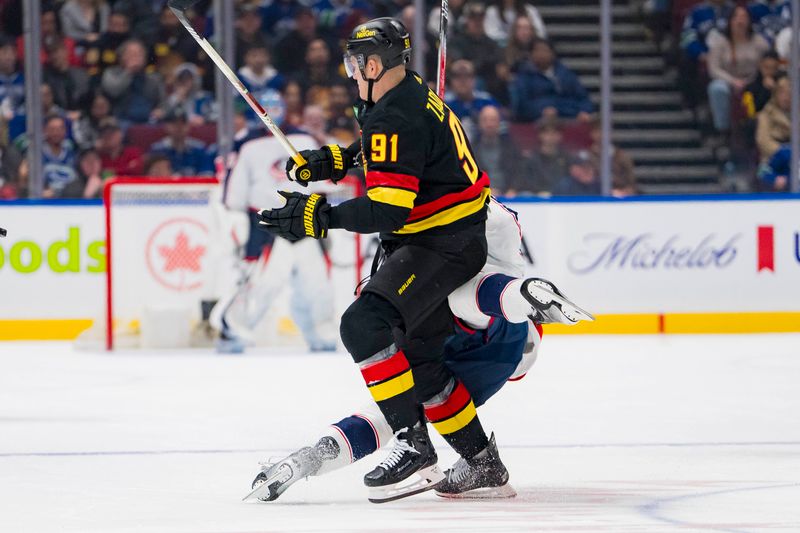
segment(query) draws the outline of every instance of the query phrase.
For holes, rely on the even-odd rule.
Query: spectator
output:
[[[115,116],[127,123],[144,123],[149,120],[153,112],[163,100],[164,90],[160,78],[154,74],[145,73],[147,54],[144,44],[137,40],[128,40],[121,47],[120,65],[108,69],[103,73],[101,86],[104,92],[111,98]]]
[[[40,60],[42,64],[46,63],[48,59],[48,49],[52,42],[59,41],[63,41],[69,53],[68,54],[70,64],[74,66],[80,66],[81,60],[79,56],[76,52],[76,44],[74,40],[63,35],[60,30],[58,16],[55,7],[48,3],[44,3],[41,12],[40,25],[41,37]],[[24,37],[20,35],[17,39],[17,58],[20,64],[24,64]]]
[[[299,128],[302,124],[303,120],[303,111],[305,104],[302,88],[298,82],[293,80],[287,83],[281,94],[283,102],[285,106],[285,114],[284,123],[291,127]]]
[[[730,120],[732,95],[736,95],[738,102],[746,86],[756,78],[760,58],[768,51],[769,45],[763,37],[754,33],[748,12],[743,6],[737,6],[732,12],[725,32],[709,39],[708,68],[711,81],[708,86],[708,97],[715,129],[720,132],[729,132],[731,127]]]
[[[480,82],[478,86],[485,88],[497,98],[503,99],[503,92],[505,88],[502,77],[497,75],[503,71],[503,52],[494,40],[487,36],[484,29],[485,9],[484,5],[473,1],[466,4],[464,11],[464,30],[455,35],[449,44],[448,52],[453,61],[460,59],[468,59],[472,62]]]
[[[592,196],[601,194],[601,186],[591,156],[588,151],[581,150],[571,158],[568,169],[568,175],[561,178],[556,184],[552,191],[553,195],[564,196]]]
[[[499,108],[493,105],[489,105],[482,108],[478,118],[478,133],[475,137],[474,153],[481,168],[486,171],[491,180],[493,195],[504,195],[513,190],[513,185],[519,174],[519,164],[521,157],[513,142],[506,135],[501,133],[501,116]]]
[[[789,145],[782,145],[769,159],[767,162],[761,165],[758,172],[759,190],[770,192],[787,192],[791,190],[791,186],[789,178],[791,171],[791,150]],[[800,179],[799,175],[796,179]]]
[[[336,143],[336,139],[329,135],[326,128],[326,124],[325,113],[322,107],[315,105],[309,105],[304,108],[302,131],[313,137],[316,141],[318,145],[322,146]]]
[[[43,133],[44,143],[42,147],[43,197],[47,198],[60,197],[63,189],[78,177],[75,168],[76,160],[75,146],[67,137],[67,129],[65,119],[57,115],[50,115],[45,120]]]
[[[170,177],[174,175],[170,158],[163,154],[155,153],[157,154],[152,154],[148,157],[144,167],[144,175],[148,177]]]
[[[317,29],[317,22],[313,12],[307,8],[297,8],[294,17],[295,27],[286,35],[276,42],[274,51],[276,60],[275,65],[278,71],[290,77],[302,69],[307,49],[310,43],[319,37]],[[284,3],[282,2],[273,2],[273,5]]]
[[[96,145],[97,151],[101,158],[102,172],[112,176],[137,176],[142,174],[142,152],[137,146],[123,144],[124,136],[122,131],[116,120],[112,118],[107,120],[100,126],[100,134]]]
[[[263,32],[269,35],[284,36],[296,29],[302,24],[297,18],[302,14],[309,14],[313,17],[312,11],[295,0],[273,0],[268,2],[262,2],[261,12]],[[314,20],[314,26],[316,26],[316,20]],[[281,72],[285,69],[280,68]]]
[[[261,26],[262,22],[258,6],[248,3],[237,6],[237,15],[235,23],[236,37],[236,65],[238,69],[245,65],[245,53],[253,47],[259,47],[270,50],[270,43],[266,36],[261,30]]]
[[[121,46],[131,38],[130,27],[130,21],[127,14],[123,12],[113,12],[110,16],[107,31],[101,34],[97,40],[87,45],[84,55],[84,63],[91,77],[100,77],[107,68],[117,65],[119,61],[118,52]]]
[[[85,150],[93,147],[99,137],[99,133],[101,124],[112,116],[111,114],[112,108],[109,99],[99,91],[93,97],[90,104],[88,113],[83,115],[77,122],[73,123],[73,137],[79,148]]]
[[[18,178],[19,156],[7,147],[4,140],[0,138],[0,200],[9,200],[18,198],[19,195],[17,185]]]
[[[164,5],[160,13],[158,30],[155,36],[155,42],[152,48],[153,62],[158,73],[164,76],[178,65],[189,62],[200,63],[200,49],[192,37],[182,26],[180,22],[168,6]]]
[[[547,35],[545,25],[538,11],[533,4],[522,0],[492,0],[486,10],[485,27],[486,34],[500,45],[504,47],[508,44],[512,25],[518,18],[523,17],[529,20],[534,30],[535,36],[540,39],[546,39]]]
[[[771,43],[774,42],[777,36],[782,30],[791,25],[791,0],[754,0],[747,4],[747,8],[753,23],[755,30]]]
[[[53,115],[64,118],[68,133],[71,125],[67,119],[67,115],[64,109],[57,105],[54,101],[52,89],[47,83],[43,83],[40,88],[41,96],[41,113],[39,116],[47,117]],[[29,140],[26,134],[26,125],[27,115],[23,107],[8,123],[8,135],[9,139],[23,138],[21,141],[27,150],[27,143]]]
[[[781,61],[790,62],[792,35],[792,27],[787,27],[778,34],[775,41],[775,49]]]
[[[318,0],[312,4],[320,29],[335,39],[346,39],[358,23],[362,20],[368,20],[373,18],[373,9],[369,2],[362,0]]]
[[[530,60],[533,46],[537,38],[534,28],[528,17],[521,16],[516,18],[513,24],[508,44],[505,50],[506,64],[512,70],[516,70],[516,66]]]
[[[465,0],[450,0],[448,4],[448,20],[447,37],[453,37],[459,31],[458,29],[463,26],[464,20],[464,12]],[[438,4],[430,10],[427,23],[427,32],[429,36],[438,39],[440,28],[440,22],[441,6]]]
[[[708,36],[713,30],[724,32],[734,5],[730,0],[708,0],[695,6],[685,17],[681,37],[681,43],[682,55],[679,66],[679,85],[689,106],[695,108],[701,101],[702,96],[701,72],[705,67],[707,60],[708,48],[706,42]]]
[[[758,72],[754,81],[749,84],[745,88],[742,98],[742,103],[748,118],[754,119],[757,113],[761,111],[771,97],[775,84],[775,80],[779,70],[780,64],[778,56],[774,51],[768,51],[759,62]]]
[[[100,34],[106,31],[110,12],[108,4],[103,0],[67,0],[59,12],[62,29],[65,36],[79,42],[91,42],[97,40]]]
[[[77,161],[77,178],[64,188],[60,196],[64,198],[82,198],[86,199],[97,198],[101,198],[102,196],[105,179],[102,169],[102,160],[96,150],[92,149],[82,151],[78,156]]]
[[[791,84],[788,77],[782,76],[776,82],[772,97],[759,114],[757,119],[756,140],[762,163],[768,161],[781,145],[789,142],[791,134]]]
[[[515,186],[515,191],[519,193],[548,194],[552,191],[557,181],[561,178],[568,175],[570,156],[562,145],[563,137],[561,122],[556,118],[550,118],[542,119],[537,123],[538,147],[525,163],[525,168]]]
[[[469,139],[476,134],[479,114],[483,108],[490,106],[499,107],[498,103],[488,92],[476,90],[476,83],[474,65],[466,59],[459,59],[452,63],[450,70],[449,80],[450,89],[445,95],[445,102],[461,121]]]
[[[258,94],[268,89],[280,90],[283,86],[285,82],[283,77],[271,63],[271,55],[269,51],[266,47],[259,45],[255,45],[245,52],[245,65],[239,69],[238,75],[248,90],[258,97]]]
[[[302,88],[306,103],[325,106],[329,98],[329,88],[337,79],[341,79],[338,72],[338,68],[332,66],[330,50],[326,42],[322,39],[314,39],[308,46],[302,71],[297,76],[297,80]]]
[[[544,117],[576,118],[583,122],[589,122],[593,109],[593,105],[586,90],[575,73],[570,70],[557,60],[551,46],[547,41],[537,40],[532,47],[531,61],[521,64],[511,88],[512,113],[516,121],[534,121]]]
[[[75,112],[83,104],[89,88],[89,78],[84,69],[70,66],[68,58],[68,50],[62,41],[55,41],[51,45],[48,55],[48,61],[43,69],[42,78],[52,91],[54,102],[62,108]]]
[[[24,114],[25,88],[23,71],[17,68],[16,48],[13,40],[0,35],[0,120],[10,121],[15,115]]]
[[[214,122],[216,113],[212,95],[201,88],[201,79],[197,66],[191,63],[185,63],[178,66],[174,72],[174,80],[172,84],[172,90],[162,105],[162,113],[166,114],[168,110],[181,107],[186,114],[191,125],[200,125],[207,121]]]
[[[174,172],[181,176],[213,175],[213,159],[208,152],[205,143],[189,136],[189,125],[185,111],[179,107],[170,111],[165,118],[166,137],[151,146],[151,153],[159,153],[165,155],[170,161]]]
[[[28,179],[29,175],[28,168],[28,163],[26,159],[17,157],[15,168],[0,176],[0,200],[11,200],[28,197]],[[11,158],[7,156],[12,152],[9,149],[6,153],[6,161],[2,164],[11,163]]]
[[[125,14],[131,23],[131,33],[133,37],[145,43],[149,47],[155,42],[155,38],[159,27],[158,20],[158,15],[163,2],[150,0],[115,0],[114,5],[114,10]]]
[[[623,197],[637,194],[637,187],[636,183],[634,163],[631,157],[623,150],[611,144],[611,160],[612,194],[618,197]],[[600,119],[594,119],[591,124],[591,128],[590,132],[592,143],[589,152],[595,167],[595,172],[598,176],[602,175],[601,170],[602,138],[602,125]]]
[[[356,140],[358,131],[352,105],[354,100],[349,83],[343,80],[337,80],[330,86],[330,97],[328,103],[328,114],[327,129],[330,134],[335,137],[340,145],[348,146]]]

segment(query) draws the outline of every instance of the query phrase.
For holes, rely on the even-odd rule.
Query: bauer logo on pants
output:
[[[176,218],[165,221],[155,229],[147,242],[145,251],[148,270],[154,279],[161,285],[172,290],[181,292],[199,289],[205,281],[204,274],[204,261],[208,247],[208,227],[193,218]]]

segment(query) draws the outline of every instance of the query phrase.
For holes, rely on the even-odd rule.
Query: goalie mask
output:
[[[346,52],[344,58],[344,64],[348,77],[353,78],[356,72],[360,71],[362,78],[368,82],[368,103],[372,103],[372,91],[374,83],[380,80],[387,70],[410,61],[411,51],[410,36],[403,24],[397,19],[385,17],[371,20],[364,24],[357,26],[352,32],[346,44]],[[372,55],[380,57],[383,68],[376,78],[368,78],[366,74],[367,59]]]

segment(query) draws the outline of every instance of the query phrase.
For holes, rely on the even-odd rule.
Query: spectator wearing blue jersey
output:
[[[369,2],[362,0],[318,0],[312,6],[321,30],[335,38],[347,38],[352,30],[360,21],[372,19],[375,13]]]
[[[264,44],[256,43],[246,50],[244,57],[244,66],[240,68],[238,74],[240,78],[249,91],[256,94],[267,89],[281,90],[285,82],[283,77],[271,63],[271,54],[268,48]]]
[[[777,36],[781,31],[791,25],[791,4],[790,0],[755,0],[746,5],[756,31],[771,43],[774,43]]]
[[[60,197],[65,187],[77,179],[76,162],[76,153],[74,145],[67,137],[67,129],[65,120],[59,115],[50,115],[45,120],[43,132],[45,142],[42,147],[43,179],[44,188],[43,193],[44,198]]]
[[[0,35],[0,118],[7,122],[12,120],[16,115],[24,113],[25,86],[23,72],[17,68],[17,53],[14,41],[10,38]]]
[[[183,176],[190,176],[209,175],[213,174],[213,158],[202,141],[189,136],[189,127],[187,114],[183,108],[179,107],[169,111],[165,119],[165,127],[167,136],[151,146],[151,152],[164,155],[169,158],[173,169],[176,174]]]
[[[785,144],[780,147],[768,160],[759,167],[758,176],[760,190],[770,192],[786,192],[791,189],[789,177],[791,173],[791,150],[789,145]]]
[[[682,54],[679,67],[680,73],[678,82],[687,104],[693,108],[702,102],[705,86],[705,76],[704,71],[709,49],[707,43],[708,36],[715,30],[722,33],[726,30],[728,21],[735,5],[729,0],[708,0],[695,6],[685,17],[680,39]]]
[[[520,64],[515,78],[510,87],[512,106],[512,113],[514,120],[525,122],[535,121],[543,117],[576,118],[583,122],[588,122],[594,109],[588,93],[575,73],[558,61],[549,42],[542,40],[536,40],[533,45],[530,60]]]
[[[498,102],[487,92],[476,89],[476,77],[473,63],[465,59],[459,59],[451,65],[448,80],[451,89],[445,94],[445,102],[461,121],[470,139],[476,134],[479,119],[479,114],[484,107],[490,106],[499,107]]]
[[[305,8],[300,3],[295,0],[266,0],[262,2],[261,12],[262,24],[262,30],[265,34],[281,37],[287,34],[296,28],[296,18],[298,13]]]

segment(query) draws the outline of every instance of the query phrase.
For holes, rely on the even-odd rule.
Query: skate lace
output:
[[[406,440],[397,439],[395,446],[390,454],[378,466],[388,470],[396,466],[400,461],[406,452],[418,453]]]
[[[449,482],[457,484],[461,482],[466,478],[468,473],[470,469],[469,465],[465,459],[460,458],[454,465],[449,472],[448,477]]]

